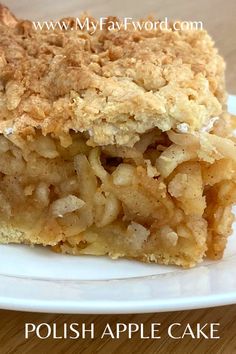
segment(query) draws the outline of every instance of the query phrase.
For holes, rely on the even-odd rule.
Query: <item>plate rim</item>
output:
[[[21,292],[22,296],[4,296],[0,290],[0,309],[32,312],[50,313],[73,314],[123,314],[146,313],[188,310],[234,304],[236,303],[236,280],[233,288],[229,290],[224,290],[220,287],[215,294],[204,294],[192,296],[192,294],[178,297],[154,298],[150,296],[147,300],[127,299],[119,301],[110,299],[102,301],[98,301],[94,299],[87,301],[83,298],[70,300],[62,299],[56,300],[53,298],[40,299],[37,295],[40,294],[53,292],[54,286],[59,285],[61,289],[66,288],[68,292],[75,287],[77,292],[83,287],[85,287],[85,296],[87,287],[98,285],[102,288],[107,285],[110,290],[113,288],[113,284],[122,283],[132,288],[133,283],[137,282],[137,277],[131,278],[100,280],[82,280],[78,281],[72,280],[63,280],[37,279],[5,275],[0,274],[0,289],[1,289],[4,282],[8,281],[8,286],[16,284],[20,287],[20,283],[23,282]],[[236,263],[236,257],[232,256],[226,259],[195,268],[175,272],[139,277],[138,280],[142,282],[142,287],[144,288],[154,281],[160,281],[160,278],[168,283],[172,282],[172,278],[183,278],[189,275],[189,272],[196,273],[216,271],[216,266],[219,266],[218,275],[220,279],[225,273],[225,266],[235,269]],[[27,298],[25,290],[29,284],[31,289],[36,289],[36,297]],[[108,296],[112,296],[113,292],[109,291]]]
[[[0,308],[4,310],[47,313],[74,314],[124,314],[147,313],[170,312],[174,311],[191,310],[203,308],[208,308],[227,305],[236,304],[236,289],[226,293],[220,293],[212,295],[188,296],[176,298],[156,299],[140,300],[136,301],[132,300],[114,301],[115,300],[97,302],[96,300],[88,301],[67,301],[63,300],[57,301],[53,299],[45,300],[22,298],[14,299],[0,295]],[[35,282],[41,281],[39,280],[33,280],[33,284],[30,286],[36,286]],[[4,276],[0,276],[0,283],[3,280]],[[112,282],[115,280],[108,280],[104,282]]]

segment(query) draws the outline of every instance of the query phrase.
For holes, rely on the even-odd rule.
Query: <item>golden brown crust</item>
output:
[[[0,30],[0,65],[1,69],[0,80],[0,131],[5,134],[11,127],[16,133],[29,134],[28,127],[41,128],[44,134],[51,133],[61,137],[70,129],[89,132],[92,142],[96,145],[116,144],[131,146],[139,139],[139,135],[156,126],[164,131],[171,129],[181,122],[187,122],[192,129],[200,129],[211,116],[218,116],[221,112],[225,100],[224,79],[224,62],[218,54],[211,39],[205,31],[136,31],[130,28],[114,32],[104,29],[91,34],[85,30],[35,30],[31,21],[16,21],[7,8],[2,8]],[[75,19],[65,19],[73,26]]]
[[[7,7],[0,4],[0,22],[5,25],[9,27],[15,27],[17,23],[17,19],[16,18],[10,11]]]
[[[51,233],[44,233],[39,236],[37,233],[22,226],[21,227],[17,227],[13,225],[9,222],[5,222],[7,223],[1,221],[0,228],[0,244],[18,243],[35,245],[40,244],[46,246],[51,245],[49,246],[54,246],[59,242],[62,240],[63,236],[62,234],[58,234],[54,233],[52,238],[50,234]]]

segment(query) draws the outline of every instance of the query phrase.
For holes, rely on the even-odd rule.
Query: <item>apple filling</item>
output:
[[[156,128],[142,135],[137,143],[132,147],[112,145],[102,146],[93,146],[87,134],[71,132],[66,142],[50,135],[43,136],[39,130],[26,138],[20,137],[15,138],[13,134],[0,137],[0,207],[2,223],[23,232],[18,239],[6,239],[6,242],[24,242],[51,245],[55,251],[73,254],[109,255],[115,258],[124,256],[162,263],[175,263],[185,266],[192,266],[201,260],[204,255],[214,258],[221,258],[234,219],[230,208],[236,199],[235,174],[235,144],[232,140],[207,132],[193,134],[171,131],[164,133]]]

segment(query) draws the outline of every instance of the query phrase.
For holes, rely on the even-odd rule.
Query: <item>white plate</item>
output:
[[[185,270],[179,268],[152,264],[143,264],[135,261],[121,260],[114,261],[104,257],[75,257],[55,254],[48,249],[39,247],[31,248],[26,246],[12,245],[0,245],[0,308],[6,309],[62,313],[136,313],[191,309],[236,303],[236,227],[233,234],[230,238],[223,260],[216,262],[208,261],[193,269]],[[229,108],[232,113],[236,113],[236,96],[229,96]]]

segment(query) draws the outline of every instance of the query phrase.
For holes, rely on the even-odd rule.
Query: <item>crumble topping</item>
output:
[[[52,133],[61,139],[72,129],[78,132],[87,132],[90,136],[90,145],[107,145],[112,144],[132,146],[139,140],[140,135],[156,127],[163,131],[167,131],[178,126],[185,130],[188,124],[191,131],[200,130],[210,118],[220,115],[225,101],[224,88],[224,60],[219,56],[209,35],[203,30],[162,32],[160,29],[152,31],[135,31],[132,27],[118,32],[104,29],[91,34],[85,30],[67,31],[57,30],[35,30],[30,21],[18,20],[5,9],[0,24],[0,63],[1,67],[0,78],[0,131],[4,132],[7,127],[7,135],[13,132],[8,126],[13,126],[15,134],[28,135],[30,130],[41,129],[44,135]],[[73,17],[67,20],[73,23]]]

